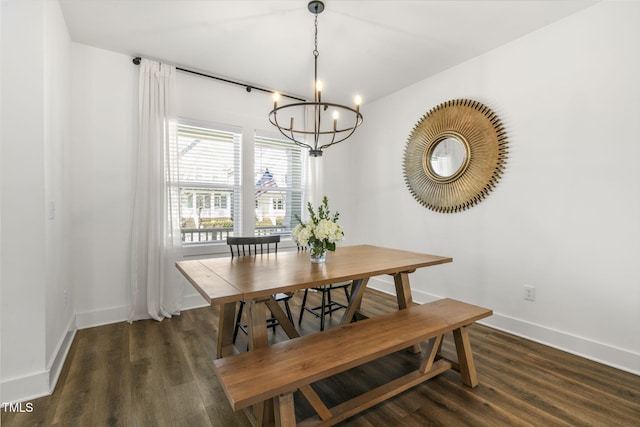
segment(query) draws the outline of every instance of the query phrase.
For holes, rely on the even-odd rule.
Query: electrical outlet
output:
[[[524,285],[524,299],[530,301],[535,301],[535,287],[530,285]]]

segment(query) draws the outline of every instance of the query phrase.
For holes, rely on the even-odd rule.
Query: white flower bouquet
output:
[[[297,214],[296,217],[299,223],[293,230],[292,235],[294,242],[309,248],[312,257],[321,257],[327,250],[331,251],[335,251],[337,242],[343,239],[344,235],[342,227],[337,224],[339,216],[339,211],[332,215],[329,209],[328,202],[328,198],[324,196],[322,203],[318,208],[318,212],[316,213],[310,201],[307,206],[310,217],[305,224]]]

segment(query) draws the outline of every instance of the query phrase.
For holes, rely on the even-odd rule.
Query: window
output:
[[[288,236],[297,223],[295,215],[301,215],[303,206],[304,172],[303,163],[305,159],[302,148],[290,142],[260,134],[255,134],[253,144],[242,142],[242,129],[216,125],[204,124],[197,125],[184,121],[178,124],[180,208],[182,239],[184,245],[225,242],[227,236],[252,234],[259,235],[278,234]],[[252,161],[254,166],[253,182],[242,182],[241,164],[250,165]],[[255,211],[254,222],[243,224],[243,217],[247,223],[252,219],[249,213],[242,215],[242,200],[254,202],[248,208]],[[244,149],[245,145],[254,149]]]
[[[181,201],[181,208],[192,208],[193,206],[193,194],[188,192],[182,192],[182,190],[180,195]]]
[[[297,224],[295,214],[301,216],[303,197],[303,152],[302,148],[286,140],[271,138],[256,133],[255,138],[254,158],[256,221],[256,235],[269,234],[290,234],[292,230]]]
[[[228,195],[226,194],[216,193],[214,196],[214,204],[216,209],[227,209],[228,205],[227,198],[228,200]]]
[[[240,154],[241,133],[239,129],[213,129],[181,123],[178,126],[179,170],[181,209],[180,213],[183,243],[208,242],[222,241],[237,228],[236,219],[240,210],[231,203],[240,187]]]
[[[196,206],[197,208],[201,208],[210,209],[211,207],[211,195],[207,193],[199,193],[201,194],[197,194],[197,202]]]

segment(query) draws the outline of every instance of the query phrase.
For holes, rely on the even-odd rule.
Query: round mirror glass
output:
[[[438,177],[447,178],[454,176],[466,162],[467,155],[467,151],[463,142],[456,138],[447,136],[436,143],[431,153],[430,162],[431,169]]]

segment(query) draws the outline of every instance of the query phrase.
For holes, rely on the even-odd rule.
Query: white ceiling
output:
[[[308,98],[312,97],[314,15],[307,10],[307,0],[258,1],[184,0],[59,0],[73,41],[129,55],[145,57],[262,87]],[[357,93],[362,95],[364,103],[380,98],[592,5],[597,1],[583,0],[503,0],[391,1],[325,0],[325,12],[319,14],[319,78],[325,82],[324,100],[347,103]]]

